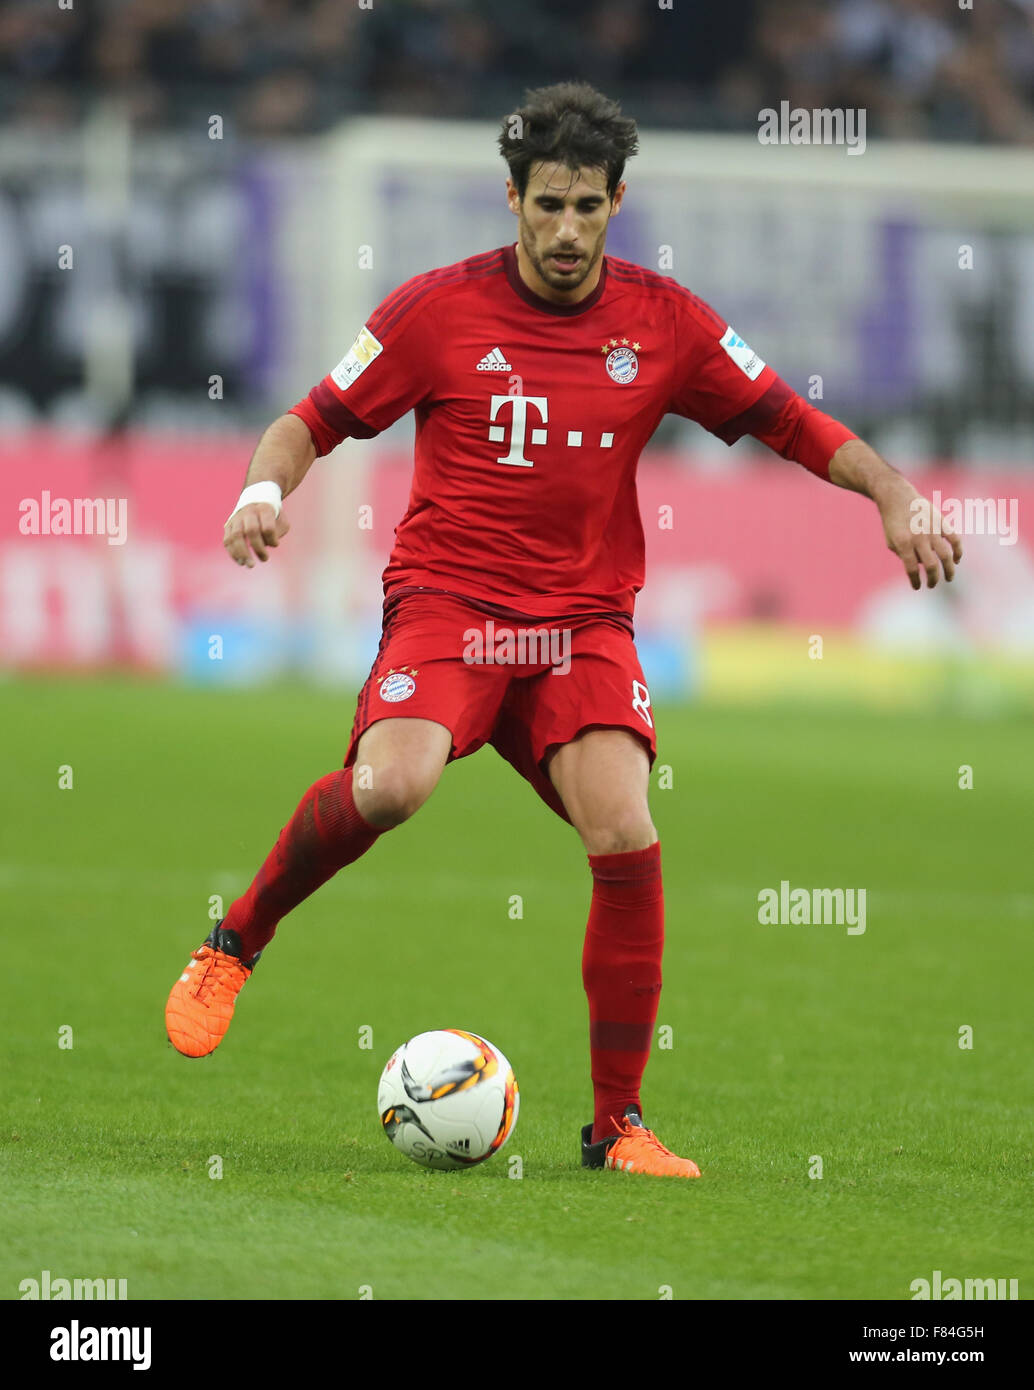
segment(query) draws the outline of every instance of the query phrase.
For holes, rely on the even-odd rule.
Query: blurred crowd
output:
[[[6,125],[69,128],[99,92],[122,96],[141,129],[184,128],[219,113],[230,130],[243,135],[289,135],[325,129],[344,116],[357,113],[496,118],[514,106],[525,88],[577,76],[618,97],[641,124],[712,130],[756,129],[759,110],[787,101],[801,107],[865,107],[869,135],[1034,144],[1034,0],[914,0],[633,0],[91,0],[5,0],[0,9],[0,119]]]

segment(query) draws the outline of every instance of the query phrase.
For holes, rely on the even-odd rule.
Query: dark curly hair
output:
[[[622,114],[620,106],[585,82],[566,82],[526,91],[524,104],[504,118],[498,144],[519,194],[523,201],[532,168],[544,162],[558,162],[573,170],[602,167],[607,174],[607,195],[612,198],[622,177],[626,159],[638,152],[638,135],[635,120]]]

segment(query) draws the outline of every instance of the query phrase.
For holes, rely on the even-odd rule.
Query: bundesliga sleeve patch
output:
[[[747,343],[738,336],[730,325],[720,340],[720,344],[728,355],[751,381],[755,381],[764,369],[766,364]]]
[[[329,375],[342,391],[347,390],[383,349],[381,344],[368,329],[365,325],[360,331],[348,353]]]

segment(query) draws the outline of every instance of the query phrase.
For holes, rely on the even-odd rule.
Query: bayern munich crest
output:
[[[391,671],[381,683],[379,690],[380,698],[386,702],[393,703],[401,702],[411,697],[415,690],[415,682],[410,674],[404,671]]]
[[[606,358],[605,366],[609,376],[619,384],[625,384],[633,381],[638,372],[638,359],[636,353],[631,347],[620,346],[613,349]]]

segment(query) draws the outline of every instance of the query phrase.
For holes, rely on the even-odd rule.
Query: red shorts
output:
[[[344,767],[354,763],[361,734],[379,720],[395,717],[425,718],[446,726],[453,738],[449,761],[467,756],[489,742],[532,786],[560,817],[570,820],[545,768],[554,750],[590,728],[627,728],[641,739],[653,764],[656,742],[650,699],[630,632],[616,621],[595,617],[543,621],[533,628],[531,620],[494,618],[452,596],[415,594],[403,597],[387,616],[377,656],[361,692]]]

